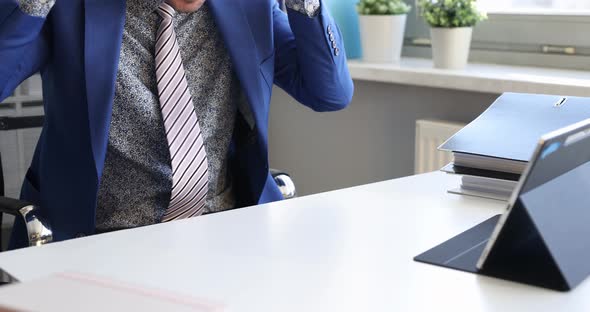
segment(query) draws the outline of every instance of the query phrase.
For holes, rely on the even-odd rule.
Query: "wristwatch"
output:
[[[311,18],[317,16],[320,6],[320,0],[285,0],[286,7],[299,12],[305,14]]]

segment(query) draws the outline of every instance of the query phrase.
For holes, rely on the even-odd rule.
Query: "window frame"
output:
[[[470,61],[515,65],[548,67],[583,70],[590,70],[590,38],[584,30],[590,29],[590,15],[580,14],[524,13],[490,13],[488,20],[478,24],[474,30]],[[405,0],[414,7],[408,17],[404,55],[414,57],[430,57],[431,55],[429,27],[419,15],[415,1],[411,0]],[[575,48],[577,54],[571,55],[559,53],[547,53],[542,51],[544,46],[560,48],[569,47]]]

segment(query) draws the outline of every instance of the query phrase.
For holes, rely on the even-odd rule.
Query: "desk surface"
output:
[[[0,255],[0,266],[24,281],[63,271],[84,272],[205,298],[226,303],[229,311],[517,311],[590,311],[590,282],[585,282],[572,293],[561,293],[445,269],[414,262],[414,256],[502,211],[505,205],[500,202],[467,198],[446,194],[445,190],[459,182],[456,178],[439,173],[432,173],[281,202],[182,221],[65,242],[42,247],[4,253]]]

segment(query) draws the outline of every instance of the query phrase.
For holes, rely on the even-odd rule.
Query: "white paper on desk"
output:
[[[508,202],[510,198],[509,199],[510,195],[497,194],[485,192],[480,192],[471,190],[467,190],[459,187],[459,188],[452,189],[448,190],[448,193],[456,195],[463,195],[473,197],[489,199],[500,201]]]
[[[45,279],[8,286],[0,288],[0,312],[4,306],[7,310],[23,311],[72,312],[136,311],[149,312],[163,311],[194,312],[217,312],[225,310],[222,305],[207,301],[178,295],[157,290],[143,288],[93,276],[73,273],[62,273]]]

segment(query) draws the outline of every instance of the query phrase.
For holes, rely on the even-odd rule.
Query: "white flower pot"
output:
[[[471,27],[463,27],[459,28],[431,28],[431,37],[433,58],[435,67],[443,69],[464,69],[468,62],[470,48],[471,44],[473,28]]]
[[[360,20],[361,38],[363,54],[363,60],[368,62],[383,63],[396,63],[400,61],[404,38],[406,23],[406,14],[401,15],[359,15]]]

